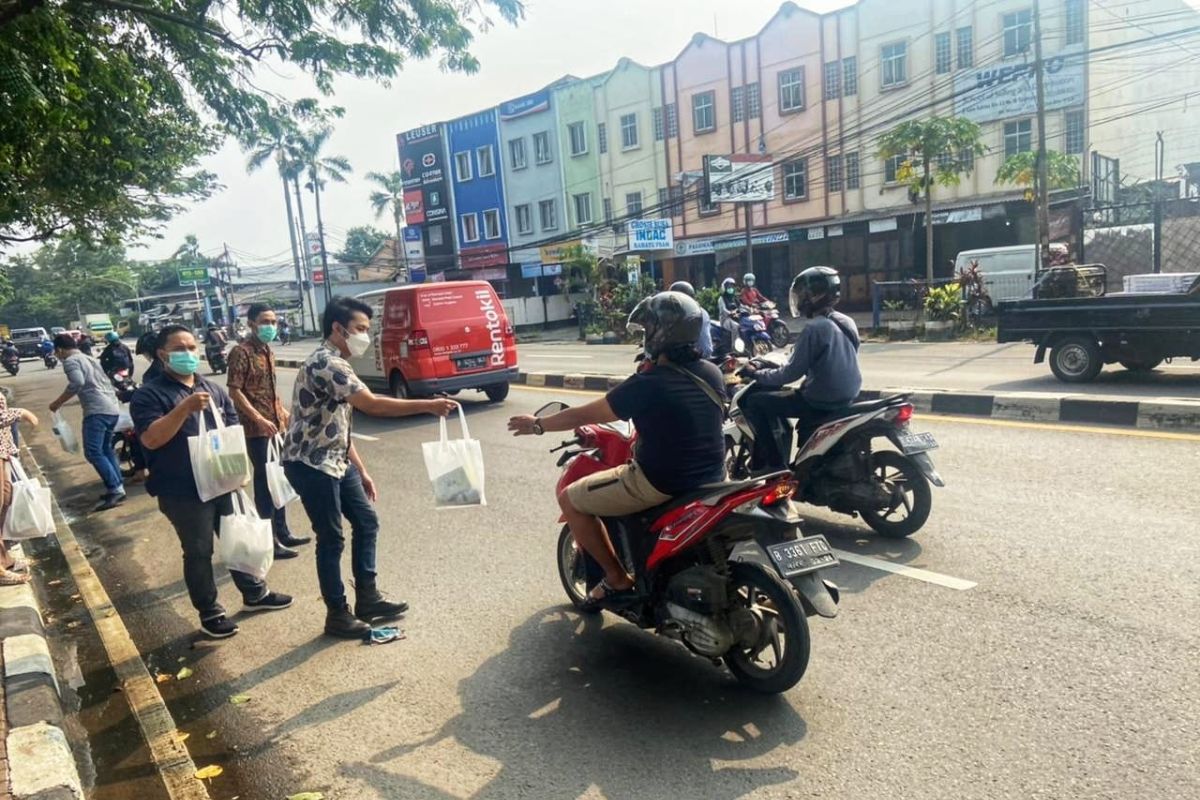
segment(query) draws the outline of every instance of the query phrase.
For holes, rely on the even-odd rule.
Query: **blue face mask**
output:
[[[168,366],[171,371],[179,375],[188,376],[196,372],[200,364],[200,358],[197,353],[190,351],[173,351],[168,354]]]
[[[275,339],[277,335],[277,327],[273,325],[262,324],[257,326],[256,331],[257,338],[264,343],[269,343]]]

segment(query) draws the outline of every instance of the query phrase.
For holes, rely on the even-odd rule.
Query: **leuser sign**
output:
[[[1036,114],[1036,76],[1033,63],[1016,63],[959,72],[954,78],[955,100],[955,113],[979,123]],[[1078,47],[1045,60],[1044,81],[1046,108],[1052,110],[1082,105],[1084,101],[1084,55]]]
[[[410,225],[444,221],[450,216],[446,200],[446,187],[442,151],[442,136],[440,123],[408,131],[398,135],[403,182],[406,222]]]

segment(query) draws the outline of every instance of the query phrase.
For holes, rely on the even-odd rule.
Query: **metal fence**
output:
[[[1104,264],[1108,269],[1108,283],[1110,290],[1118,290],[1126,276],[1158,272],[1169,273],[1196,272],[1200,263],[1200,198],[1186,198],[1092,208],[1083,211],[1082,262]]]

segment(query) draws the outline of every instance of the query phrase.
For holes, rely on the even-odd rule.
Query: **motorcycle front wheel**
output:
[[[772,351],[772,343],[761,339],[755,339],[753,346],[753,354],[756,356],[762,356],[766,355]]]
[[[584,613],[597,613],[599,609],[585,607],[588,591],[586,569],[583,554],[576,544],[569,526],[564,525],[560,534],[557,547],[557,559],[559,575],[565,592],[576,609]]]
[[[786,347],[790,340],[790,330],[785,323],[777,319],[772,322],[768,332],[772,340],[773,345],[779,349]]]
[[[788,690],[800,681],[807,669],[811,646],[810,633],[804,612],[792,589],[758,563],[736,562],[730,565],[731,613],[749,612],[756,621],[752,642],[738,641],[724,657],[725,663],[738,681],[749,689],[766,694],[777,694]]]
[[[876,532],[889,538],[905,538],[918,531],[926,522],[931,511],[932,493],[928,482],[913,461],[899,452],[882,449],[871,454],[871,479],[879,482],[893,498],[889,508],[860,510],[863,520]]]

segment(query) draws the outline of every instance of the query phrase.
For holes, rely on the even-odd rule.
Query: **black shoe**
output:
[[[238,626],[222,614],[221,616],[208,620],[201,621],[201,630],[207,636],[214,639],[222,639],[231,637],[236,634],[239,630]]]
[[[397,617],[405,613],[409,607],[406,602],[390,602],[374,586],[356,591],[356,600],[354,612],[355,617],[366,622],[380,618],[390,618]]]
[[[289,535],[277,538],[277,543],[283,546],[292,548],[309,543],[311,541],[311,537],[298,537]]]
[[[93,512],[97,512],[109,510],[117,507],[126,500],[126,496],[123,492],[119,494],[107,496],[101,500],[99,504],[93,508]]]
[[[324,631],[327,635],[348,639],[362,639],[369,635],[370,627],[367,623],[361,621],[351,614],[348,605],[344,605],[339,609],[330,609],[327,613]]]
[[[269,611],[286,609],[292,605],[293,599],[290,595],[274,592],[269,592],[258,600],[253,602],[247,601],[243,601],[243,607],[249,611]]]
[[[298,556],[298,552],[280,544],[276,543],[274,550],[274,558],[277,560],[294,558]]]

